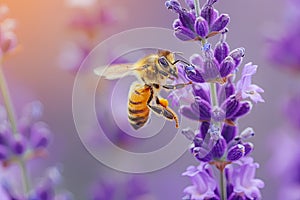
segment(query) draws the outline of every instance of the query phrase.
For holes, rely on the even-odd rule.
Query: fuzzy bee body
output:
[[[144,126],[149,118],[150,110],[159,115],[169,120],[174,120],[176,123],[176,127],[178,127],[178,119],[176,114],[168,106],[168,100],[158,97],[161,88],[170,89],[178,89],[183,87],[186,85],[192,83],[173,85],[166,85],[167,80],[169,79],[173,80],[178,77],[178,71],[175,65],[176,62],[174,54],[169,51],[163,50],[157,53],[146,56],[133,64],[119,64],[111,66],[106,69],[102,67],[96,68],[94,72],[98,75],[110,80],[112,80],[124,77],[128,75],[135,75],[140,80],[139,84],[135,83],[133,84],[129,93],[128,110],[128,120],[132,127],[136,130]]]
[[[147,104],[148,100],[152,98],[151,95],[152,95],[151,90],[152,89],[150,86],[138,84],[134,84],[132,88],[131,90],[133,90],[129,93],[128,110],[128,119],[132,127],[137,130],[138,129],[145,125],[146,122],[148,121],[150,110]]]

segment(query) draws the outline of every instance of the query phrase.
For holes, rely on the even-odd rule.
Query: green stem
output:
[[[1,93],[3,97],[4,104],[7,112],[8,118],[12,128],[12,131],[14,135],[18,135],[19,133],[17,127],[17,122],[15,117],[14,110],[7,85],[7,84],[3,71],[1,63],[0,65],[0,87]],[[29,194],[30,190],[30,184],[26,166],[26,163],[21,159],[23,158],[19,158],[18,163],[20,167],[22,176],[24,191],[27,193],[25,194]]]
[[[28,193],[29,195],[30,189],[30,183],[27,171],[27,167],[25,162],[22,159],[21,161],[20,159],[19,164],[22,174],[22,176],[23,186],[27,196]]]
[[[8,89],[5,78],[3,72],[1,64],[0,66],[0,87],[3,98],[3,99],[8,116],[12,129],[14,135],[18,134],[17,125],[13,107],[11,99],[9,94]]]
[[[220,171],[220,182],[221,196],[221,200],[227,200],[227,196],[226,185],[226,180],[224,171],[226,170],[223,169],[221,170]]]
[[[200,15],[200,13],[199,8],[200,10],[199,0],[194,0],[195,9],[196,17],[199,17]]]
[[[210,91],[211,99],[212,107],[218,106],[217,92],[216,89],[216,83],[210,83]]]

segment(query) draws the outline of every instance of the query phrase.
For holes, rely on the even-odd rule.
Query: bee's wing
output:
[[[118,64],[112,65],[108,67],[103,67],[105,66],[95,68],[94,71],[95,74],[99,76],[101,76],[109,80],[118,79],[128,75],[134,75],[134,71],[139,69],[138,68],[138,67],[133,64],[127,63],[123,64]]]

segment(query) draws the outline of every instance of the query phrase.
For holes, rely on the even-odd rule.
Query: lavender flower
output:
[[[251,81],[252,75],[256,73],[257,67],[256,65],[252,65],[252,63],[249,63],[245,65],[245,66],[242,73],[242,77],[240,81],[238,81],[237,86],[238,96],[240,96],[240,98],[245,99],[249,97],[252,100],[256,103],[259,102],[264,102],[264,101],[259,93],[265,92],[264,91],[264,90],[258,86],[254,84],[251,84]]]
[[[187,5],[189,6],[189,10],[187,10],[181,6],[181,4],[176,0],[170,0],[165,3],[167,8],[173,11],[179,15],[179,18],[174,21],[173,25],[175,36],[184,41],[191,40],[203,40],[217,34],[225,29],[225,28],[229,22],[229,17],[227,14],[223,14],[219,15],[217,10],[215,10],[213,6],[216,1],[209,1],[202,7],[200,16],[196,15],[195,5],[192,1],[186,1]]]
[[[205,44],[202,50],[202,55],[195,54],[191,57],[190,61],[192,65],[190,66],[186,66],[185,69],[186,77],[191,80],[198,83],[211,82],[217,82],[223,84],[227,81],[228,78],[234,74],[236,70],[239,66],[243,58],[245,52],[244,48],[237,48],[230,52],[229,46],[225,40],[226,36],[226,32],[223,32],[220,39],[219,43],[216,45],[214,51],[209,43]]]
[[[0,123],[0,151],[2,156],[0,160],[6,166],[11,164],[16,161],[16,156],[26,160],[30,159],[44,155],[47,147],[49,143],[51,137],[51,133],[46,123],[40,121],[42,109],[42,106],[40,102],[33,102],[25,107],[22,115],[19,120],[19,131],[20,131],[18,135],[13,135],[13,131],[7,118],[2,116]],[[4,115],[6,115],[5,109],[2,107],[0,107]]]
[[[259,189],[264,187],[264,182],[259,179],[254,179],[256,168],[260,167],[257,163],[253,163],[253,158],[249,157],[243,159],[238,162],[236,162],[237,166],[233,167],[233,165],[231,165],[226,169],[227,171],[228,180],[229,178],[228,184],[232,185],[233,189],[233,191],[229,198],[233,200],[238,199],[261,199],[261,194],[259,190]]]
[[[2,195],[0,192],[1,198],[1,199],[20,200],[18,199],[27,200],[72,200],[73,198],[71,194],[69,192],[65,191],[56,191],[56,187],[61,183],[61,175],[59,169],[54,167],[55,168],[50,168],[46,171],[46,175],[41,179],[39,183],[36,184],[31,191],[28,197],[25,195],[20,194],[18,190],[18,187],[16,187],[16,183],[12,183],[12,179],[8,179],[8,177],[1,178],[1,182],[0,187],[3,191]],[[14,179],[16,180],[16,178],[14,175]],[[7,172],[10,173],[12,172]]]
[[[264,183],[259,179],[254,178],[256,168],[258,168],[258,164],[253,162],[253,158],[249,157],[236,161],[232,164],[225,167],[228,192],[227,196],[229,200],[248,199],[261,199],[261,194],[259,190],[260,188],[264,187]],[[220,195],[217,191],[217,184],[215,175],[214,175],[212,166],[202,161],[198,167],[191,166],[186,169],[188,170],[181,175],[190,176],[193,185],[189,186],[184,189],[184,193],[187,195],[182,199],[194,200],[198,200],[213,199],[217,200],[220,199]]]
[[[299,1],[295,0],[286,0],[286,5],[284,11],[285,11],[284,15],[285,21],[283,25],[281,25],[281,30],[284,30],[275,38],[267,38],[267,57],[269,61],[274,65],[271,66],[276,66],[287,71],[295,72],[299,72],[300,68],[300,47],[299,49],[300,40],[299,36],[300,32],[300,26],[298,22],[300,18],[299,9],[300,8]]]
[[[5,55],[13,51],[17,46],[18,42],[17,43],[17,38],[14,32],[16,24],[15,20],[8,18],[5,17],[7,14],[9,10],[8,6],[0,5],[0,60],[2,60]]]
[[[254,145],[246,140],[254,136],[254,131],[250,127],[239,133],[238,126],[238,120],[250,112],[253,104],[245,99],[249,98],[256,103],[264,101],[260,94],[264,92],[262,88],[252,83],[252,77],[256,72],[257,66],[250,63],[246,64],[243,69],[240,80],[235,83],[235,79],[239,67],[242,62],[245,52],[245,48],[238,48],[230,51],[230,47],[226,40],[226,35],[228,31],[226,27],[229,21],[229,16],[225,14],[219,15],[217,10],[213,6],[218,0],[208,0],[200,10],[198,1],[186,1],[189,9],[184,9],[177,0],[170,0],[165,3],[167,8],[178,14],[179,18],[174,21],[173,26],[175,32],[175,36],[184,41],[193,40],[202,42],[201,55],[195,53],[190,59],[190,64],[186,65],[181,65],[181,77],[187,81],[193,81],[193,86],[191,90],[194,97],[191,103],[180,107],[180,113],[187,118],[200,122],[199,130],[194,131],[187,128],[182,133],[192,142],[191,149],[192,154],[200,163],[198,168],[191,166],[182,174],[190,177],[193,185],[185,188],[184,192],[186,195],[184,199],[194,200],[217,199],[223,200],[228,199],[234,200],[239,199],[261,199],[261,197],[259,189],[264,186],[262,181],[258,179],[254,179],[255,171],[258,166],[249,155],[252,151]],[[213,49],[206,39],[220,33],[220,41],[217,43]],[[217,178],[212,172],[214,165],[220,173],[220,183],[218,188],[217,184]]]
[[[70,7],[79,7],[80,9],[71,19],[67,27],[76,33],[80,33],[84,37],[80,37],[75,41],[64,45],[59,61],[60,66],[65,69],[75,74],[79,69],[80,66],[87,55],[92,50],[103,33],[103,27],[107,28],[117,23],[119,18],[119,13],[106,5],[100,5],[97,1],[91,0],[86,1],[78,0],[69,0],[68,3]]]
[[[286,125],[277,127],[275,132],[272,136],[270,143],[272,154],[271,158],[269,162],[272,167],[269,174],[277,178],[273,180],[279,185],[279,191],[275,194],[278,200],[279,199],[295,200],[300,198],[300,159],[299,161],[300,151],[298,146],[300,125],[299,108],[300,100],[299,95],[299,91],[292,91],[292,94],[279,94],[285,97],[284,108],[283,113],[284,117],[292,127]],[[277,37],[267,39],[267,57],[270,62],[272,67],[274,66],[283,71],[291,72],[293,74],[288,78],[297,80],[299,78],[300,62],[299,46],[300,42],[299,33],[300,35],[300,28],[299,24],[300,14],[299,10],[300,6],[299,1],[295,0],[288,0],[283,3],[285,3],[284,16],[284,24],[280,25],[282,32],[277,34]]]
[[[215,190],[217,186],[216,180],[213,178],[211,166],[205,163],[201,162],[199,166],[197,168],[193,166],[188,167],[186,171],[182,175],[190,177],[192,181],[193,185],[189,186],[184,189],[184,193],[188,195],[184,198],[187,199],[195,199],[199,200],[201,199],[216,198],[218,197],[216,193],[215,194]]]
[[[56,169],[49,170],[43,183],[35,187],[31,187],[31,181],[27,170],[28,160],[44,155],[50,140],[51,134],[47,124],[41,121],[42,111],[42,104],[39,102],[33,102],[25,107],[21,115],[16,116],[4,75],[2,70],[3,62],[0,62],[0,89],[5,107],[0,104],[0,162],[5,168],[4,174],[9,173],[8,169],[13,163],[19,166],[21,177],[17,177],[15,172],[11,178],[0,177],[1,199],[20,200],[50,200],[57,199],[55,194],[54,187],[60,175]],[[7,12],[8,8],[1,6],[0,9],[0,60],[3,61],[3,57],[15,49],[17,40],[14,31],[14,20],[8,19],[3,19],[3,15]],[[11,182],[12,180],[23,183],[24,190],[22,192],[16,184]],[[67,199],[66,195],[60,195],[60,199]]]
[[[283,109],[286,118],[288,119],[289,123],[293,125],[297,130],[300,130],[300,112],[299,108],[300,102],[300,93],[298,92],[296,92],[296,93],[290,96],[288,100],[287,99],[284,105],[284,111]]]
[[[112,200],[116,199],[129,200],[149,199],[154,199],[152,194],[147,190],[146,184],[144,180],[137,177],[131,176],[133,177],[125,178],[125,181],[118,181],[120,182],[114,181],[99,181],[94,184],[92,189],[91,192],[91,199],[94,200]]]

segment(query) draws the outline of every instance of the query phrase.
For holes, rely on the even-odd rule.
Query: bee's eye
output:
[[[163,67],[165,68],[169,66],[168,62],[167,61],[164,57],[162,57],[158,59],[159,64]]]

